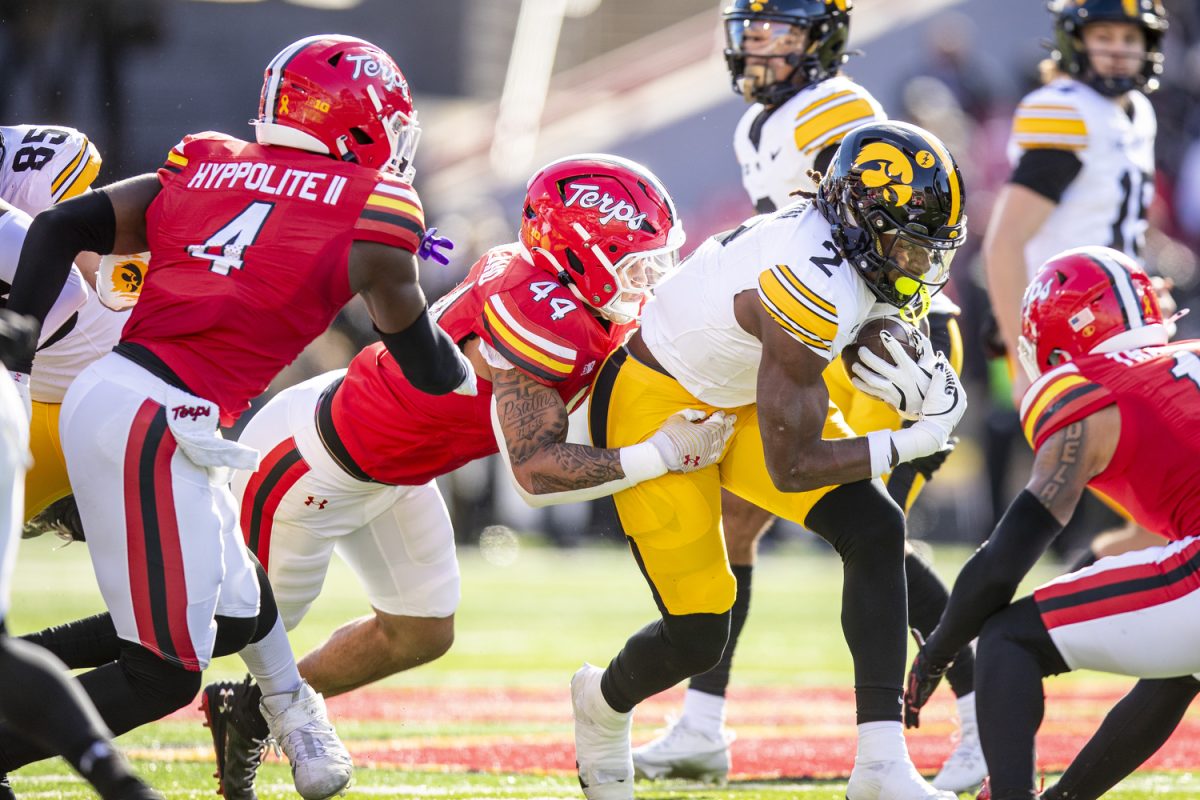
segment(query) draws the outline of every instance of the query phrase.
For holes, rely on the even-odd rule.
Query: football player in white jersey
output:
[[[848,0],[732,0],[722,13],[727,45],[725,55],[735,91],[751,103],[735,129],[733,144],[747,195],[759,213],[771,212],[794,201],[793,192],[814,189],[813,176],[827,168],[846,133],[861,124],[887,119],[885,112],[869,91],[843,74],[852,5]],[[684,777],[722,780],[729,773],[732,732],[724,729],[726,694],[734,652],[750,608],[757,544],[775,516],[726,491],[721,502],[726,546],[737,586],[728,645],[717,667],[690,680],[681,713],[661,735],[633,751],[638,777]],[[948,680],[958,699],[959,733],[956,744],[932,783],[937,787],[961,792],[977,786],[987,773],[975,724],[972,651],[967,647],[956,659]],[[853,431],[899,429],[902,420],[892,407],[855,389],[838,361],[824,375],[830,395]],[[908,547],[905,558],[911,626],[927,634],[934,628],[946,604],[948,591],[928,562]],[[935,293],[929,306],[930,338],[947,354],[956,371],[961,367],[962,347],[956,316],[960,310],[944,293]],[[888,492],[907,512],[928,476],[946,455],[941,453],[929,463],[903,464],[888,477]]]
[[[1081,246],[1106,245],[1142,262],[1148,209],[1154,191],[1156,116],[1146,94],[1155,90],[1163,67],[1161,43],[1169,21],[1160,0],[1055,0],[1050,9],[1055,18],[1052,56],[1041,65],[1046,84],[1024,97],[1016,110],[1009,142],[1009,156],[1015,170],[999,193],[984,245],[985,268],[992,308],[1012,366],[1016,363],[1022,293],[1039,266],[1058,252]],[[1162,544],[1162,539],[1131,522],[1119,531],[1098,537],[1073,568],[1084,567],[1095,558]],[[1022,370],[1011,368],[1014,406],[1018,408],[1029,382]]]
[[[96,269],[96,256],[83,253],[76,261],[85,274],[71,278],[79,284],[59,297],[62,313],[46,323],[27,389],[32,401],[30,444],[34,465],[26,476],[24,510],[26,523],[71,493],[59,440],[58,412],[68,384],[83,368],[112,349],[129,314],[106,309],[97,295],[82,285]],[[0,293],[6,296],[31,217],[54,204],[85,192],[96,178],[102,159],[94,144],[81,131],[61,126],[20,125],[0,127],[0,230]],[[46,530],[41,521],[26,526],[27,536]]]
[[[736,588],[722,538],[721,491],[723,487],[759,507],[800,524],[826,538],[842,558],[845,578],[841,621],[855,666],[858,749],[846,794],[849,800],[947,798],[922,779],[907,756],[898,706],[907,639],[903,512],[875,479],[901,463],[942,451],[965,406],[965,395],[946,359],[925,343],[921,369],[899,349],[895,376],[918,419],[909,428],[854,435],[829,397],[822,375],[870,317],[898,315],[944,285],[954,250],[966,239],[961,178],[950,154],[932,134],[905,123],[876,122],[848,133],[811,203],[803,199],[703,243],[648,302],[640,330],[605,362],[596,380],[589,411],[593,444],[610,448],[641,441],[682,407],[736,415],[733,434],[721,461],[705,468],[650,480],[614,495],[619,520],[662,616],[631,638],[605,669],[585,665],[572,680],[578,770],[586,797],[623,800],[633,797],[632,710],[643,699],[716,666],[726,646]]]

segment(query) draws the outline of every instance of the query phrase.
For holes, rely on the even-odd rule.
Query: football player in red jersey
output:
[[[590,154],[564,158],[541,169],[528,183],[518,242],[491,249],[478,260],[462,283],[434,304],[432,311],[440,327],[465,349],[480,380],[478,396],[433,399],[415,390],[384,347],[368,346],[345,369],[320,376],[281,392],[249,422],[240,441],[267,454],[258,471],[238,473],[233,486],[241,498],[243,534],[269,574],[286,627],[297,625],[318,595],[334,550],[356,572],[370,599],[373,614],[345,624],[300,663],[301,674],[325,695],[345,692],[440,657],[451,646],[460,582],[450,518],[433,479],[477,458],[500,451],[523,498],[535,505],[600,497],[666,472],[699,470],[719,458],[734,420],[718,412],[699,424],[677,415],[647,441],[627,448],[598,448],[566,443],[567,415],[586,399],[600,364],[629,337],[651,288],[674,268],[685,235],[671,199],[657,178],[641,165],[610,155]],[[228,711],[230,733],[223,749],[223,788],[226,798],[249,798],[265,725],[254,720],[259,688],[248,684],[210,684],[205,701]],[[267,651],[274,645],[262,641],[243,652]]]
[[[217,423],[234,421],[355,294],[362,295],[387,349],[416,388],[435,394],[476,392],[469,360],[428,315],[414,256],[424,233],[420,201],[409,184],[418,131],[408,84],[390,55],[362,39],[325,34],[296,41],[273,58],[265,73],[254,144],[212,131],[188,136],[171,150],[159,172],[124,181],[55,206],[35,219],[25,240],[8,307],[42,320],[77,252],[150,252],[154,264],[116,350],[90,366],[71,384],[61,412],[62,440],[96,575],[110,613],[41,640],[61,656],[85,637],[92,645],[63,659],[71,666],[99,666],[79,678],[110,727],[119,734],[189,703],[201,686],[200,672],[213,657],[265,639],[287,642],[270,589],[238,534],[236,501],[227,485],[232,468],[255,468],[260,453],[221,438]],[[264,686],[263,711],[292,765],[297,790],[306,798],[326,797],[344,789],[352,774],[349,757],[327,721],[322,698],[302,681],[290,655],[277,661],[249,664]],[[0,731],[0,772],[48,755],[43,749]]]
[[[1114,711],[1057,785],[1043,792],[1043,798],[1098,798],[1164,743],[1200,687],[1193,674],[1200,671],[1200,413],[1200,339],[1170,344],[1151,280],[1132,259],[1108,247],[1088,247],[1062,252],[1043,265],[1024,294],[1020,360],[1033,382],[1022,403],[1022,424],[1035,453],[1032,477],[990,537],[961,570],[942,620],[916,657],[905,702],[912,721],[959,648],[979,635],[976,687],[980,729],[994,800],[1034,797],[1034,738],[1043,714],[1042,677],[1085,668],[1144,678]],[[1043,585],[1030,596],[1009,605],[1018,584],[1069,519],[1085,488],[1101,491],[1128,509],[1139,524],[1168,538],[1171,544],[1109,557]]]

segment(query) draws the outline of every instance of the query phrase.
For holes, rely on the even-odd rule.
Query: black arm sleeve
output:
[[[1074,151],[1045,148],[1027,150],[1021,157],[1010,179],[1010,183],[1024,186],[1058,204],[1063,194],[1082,168],[1082,163]]]
[[[115,236],[116,222],[112,205],[105,192],[89,192],[41,212],[33,219],[25,238],[15,274],[7,306],[12,312],[32,316],[40,327],[64,286],[76,255],[82,251],[111,252]],[[32,361],[33,354],[29,353],[28,362]]]
[[[932,663],[948,663],[967,644],[977,636],[987,619],[1010,603],[1021,581],[1063,527],[1049,510],[1028,490],[1023,490],[1010,506],[989,539],[977,550],[960,571],[939,624],[927,640],[926,651]]]
[[[433,322],[426,310],[404,330],[394,333],[380,333],[381,339],[408,381],[417,389],[428,394],[441,395],[451,392],[467,379],[465,365],[456,353],[457,346],[447,333]]]

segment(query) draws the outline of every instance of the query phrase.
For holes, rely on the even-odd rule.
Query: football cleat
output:
[[[937,789],[959,792],[969,792],[979,788],[989,772],[983,754],[976,725],[968,724],[963,726],[956,745],[931,783]]]
[[[955,793],[936,789],[921,776],[908,758],[865,762],[856,761],[847,785],[846,800],[958,800]]]
[[[296,790],[306,800],[322,800],[344,792],[353,777],[352,759],[329,721],[323,698],[305,682],[294,692],[262,696],[260,707],[272,737],[287,757],[291,767]]]
[[[214,776],[218,781],[217,793],[229,800],[257,800],[254,786],[256,774],[267,746],[266,735],[256,736],[243,731],[235,719],[235,709],[245,705],[245,695],[256,693],[248,675],[243,683],[229,681],[210,684],[203,690],[200,708],[205,718],[205,724],[211,731],[217,768]]]
[[[615,722],[598,719],[595,711],[608,705],[601,694],[600,683],[603,672],[601,668],[585,663],[570,680],[574,720],[577,772],[583,793],[588,800],[633,800],[634,771],[631,742],[632,712],[623,715],[610,709],[608,713],[615,718],[624,717],[623,722]]]
[[[633,760],[636,777],[647,779],[670,778],[681,778],[714,782],[725,782],[730,768],[730,745],[735,738],[733,732],[725,730],[716,735],[689,726],[685,718],[670,721],[667,729],[661,736],[633,750]]]

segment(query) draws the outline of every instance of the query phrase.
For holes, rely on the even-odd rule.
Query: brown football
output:
[[[895,317],[883,317],[873,319],[863,324],[855,341],[845,347],[841,355],[844,366],[848,374],[854,376],[853,365],[859,361],[859,348],[864,347],[874,354],[889,362],[892,360],[879,335],[881,331],[886,330],[901,344],[910,357],[917,359],[917,331],[913,326]]]

